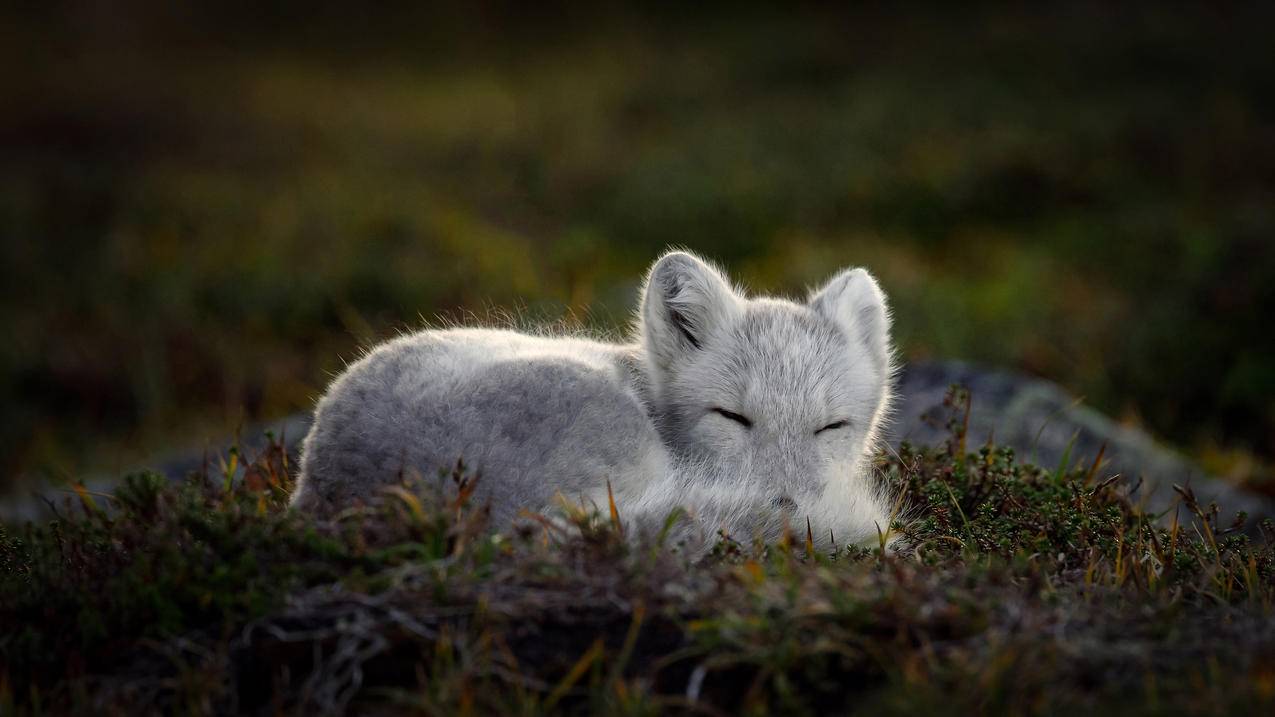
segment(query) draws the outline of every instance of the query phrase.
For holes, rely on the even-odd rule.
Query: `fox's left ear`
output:
[[[890,356],[890,335],[891,319],[885,296],[876,281],[865,269],[857,268],[842,271],[821,288],[811,293],[809,304],[811,308],[835,322],[851,339],[857,339],[864,344],[879,370],[884,371],[889,364]]]
[[[700,350],[737,315],[739,299],[721,272],[706,262],[686,252],[675,251],[666,254],[654,263],[648,275],[640,309],[640,333],[649,355],[657,367],[665,370],[692,352]]]

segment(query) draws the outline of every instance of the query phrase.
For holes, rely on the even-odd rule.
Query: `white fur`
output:
[[[509,523],[522,509],[543,510],[560,494],[606,506],[606,481],[611,481],[622,517],[641,535],[657,529],[672,510],[681,506],[694,518],[678,535],[710,537],[719,529],[740,540],[777,539],[787,527],[802,536],[809,521],[816,544],[874,544],[888,528],[890,503],[870,474],[868,460],[888,409],[892,371],[889,311],[877,282],[861,268],[841,272],[803,303],[769,298],[749,298],[729,284],[718,270],[686,252],[671,252],[655,262],[646,279],[633,344],[609,344],[582,338],[536,336],[504,330],[461,328],[422,331],[378,346],[339,377],[318,404],[314,426],[304,442],[301,477],[292,503],[300,509],[326,511],[365,501],[408,474],[429,475],[462,459],[481,472],[478,499],[489,501],[497,524]]]

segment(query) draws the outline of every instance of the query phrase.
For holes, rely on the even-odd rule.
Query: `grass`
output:
[[[227,485],[215,470],[175,483],[153,475],[136,476],[114,497],[69,494],[57,519],[42,526],[6,527],[0,537],[0,620],[11,627],[0,641],[0,711],[10,714],[355,710],[371,714],[578,713],[641,714],[671,711],[722,714],[857,712],[1039,714],[1093,710],[1149,714],[1259,713],[1275,705],[1275,525],[1246,526],[1183,491],[1175,516],[1147,516],[1137,507],[1136,490],[1086,464],[1054,472],[1018,463],[1010,451],[989,445],[965,453],[961,415],[966,397],[951,396],[953,438],[939,447],[909,447],[877,459],[880,476],[906,494],[908,508],[894,524],[906,548],[812,554],[800,533],[773,546],[725,535],[710,557],[693,564],[671,544],[631,544],[622,537],[624,506],[501,534],[485,530],[483,508],[467,500],[474,479],[463,467],[387,494],[383,502],[317,523],[283,509],[290,482],[286,455],[276,447],[251,462],[245,480]]]

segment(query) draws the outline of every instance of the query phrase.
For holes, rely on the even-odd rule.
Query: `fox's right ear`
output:
[[[688,253],[677,251],[666,254],[654,263],[646,278],[640,313],[641,321],[640,330],[642,343],[656,366],[665,369],[686,353],[703,348],[715,332],[731,320],[739,310],[739,298],[719,271],[707,263]]]
[[[879,370],[886,371],[890,363],[890,337],[891,319],[885,295],[872,275],[861,267],[840,272],[821,288],[810,295],[809,305],[815,310],[835,322],[849,337],[857,337],[863,344]]]

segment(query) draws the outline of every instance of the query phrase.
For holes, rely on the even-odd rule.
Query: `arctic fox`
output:
[[[682,507],[701,539],[722,532],[741,540],[775,540],[788,528],[804,538],[808,521],[817,546],[873,544],[889,532],[890,501],[871,476],[868,462],[889,404],[893,370],[889,313],[878,283],[863,268],[841,271],[804,303],[744,296],[713,265],[677,250],[656,260],[646,278],[632,344],[619,345],[572,337],[547,337],[479,327],[427,330],[386,342],[349,367],[318,403],[313,427],[304,442],[300,478],[291,504],[302,510],[328,512],[369,500],[406,475],[432,475],[462,459],[481,474],[475,499],[489,504],[495,525],[508,525],[523,509],[544,510],[560,495],[606,509],[609,482],[623,521],[649,532]]]

